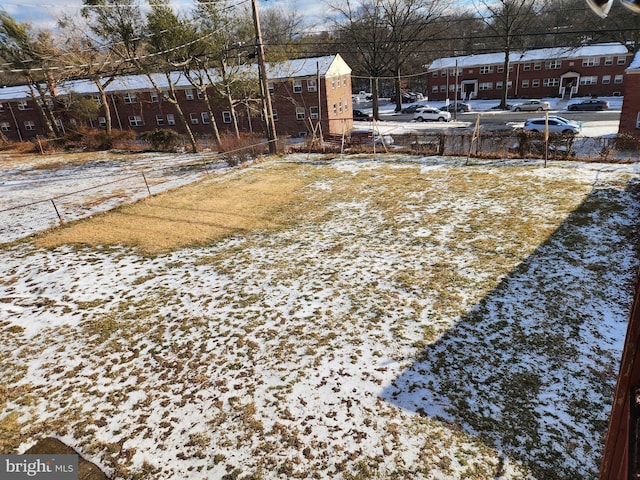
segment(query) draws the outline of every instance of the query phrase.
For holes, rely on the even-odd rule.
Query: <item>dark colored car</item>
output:
[[[607,101],[596,99],[589,99],[584,101],[576,103],[569,104],[566,108],[570,111],[583,111],[587,110],[596,111],[600,111],[605,110],[609,108],[609,102]]]
[[[420,104],[417,103],[410,105],[402,109],[401,112],[406,114],[415,113],[418,108],[421,108],[425,106],[425,105]]]
[[[353,119],[356,120],[372,121],[373,119],[373,115],[369,113],[364,112],[361,110],[354,109],[353,112]]]
[[[440,110],[445,110],[450,112],[454,112],[455,111],[461,113],[467,112],[471,111],[471,107],[468,103],[462,102],[456,102],[458,103],[451,102],[448,106],[444,106],[440,107]]]

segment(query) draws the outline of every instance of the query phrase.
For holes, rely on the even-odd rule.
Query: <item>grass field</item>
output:
[[[538,161],[488,161],[465,165],[464,160],[394,156],[329,158],[299,155],[268,160],[81,221],[0,249],[0,453],[20,453],[40,436],[58,436],[117,479],[181,479],[572,479],[596,477],[637,268],[640,193],[635,166],[556,162],[546,168]]]

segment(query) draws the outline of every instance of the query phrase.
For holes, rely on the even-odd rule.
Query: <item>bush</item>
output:
[[[636,151],[640,150],[640,137],[630,134],[618,134],[615,139],[614,145],[617,150],[631,150]]]
[[[170,152],[175,152],[177,148],[179,140],[179,135],[176,131],[167,129],[157,129],[148,132],[144,132],[138,137],[142,140],[149,143],[154,151]]]
[[[259,136],[247,134],[241,135],[239,138],[229,135],[222,137],[219,147],[222,158],[226,161],[228,165],[233,167],[255,158],[268,152],[268,146]]]

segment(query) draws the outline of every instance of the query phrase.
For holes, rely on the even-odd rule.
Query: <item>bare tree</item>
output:
[[[438,20],[442,14],[444,2],[440,0],[388,0],[382,4],[390,31],[390,48],[393,53],[390,65],[395,80],[396,102],[396,113],[402,109],[401,82],[400,78],[402,68],[408,63],[416,49],[424,47],[431,39],[439,37],[444,30]]]
[[[345,50],[345,55],[356,71],[369,77],[371,81],[371,91],[373,99],[373,116],[379,119],[379,79],[390,72],[390,66],[393,62],[392,37],[392,31],[389,26],[383,4],[384,0],[347,0],[342,3],[330,6],[338,17],[334,26],[339,40],[338,44]]]
[[[535,0],[498,0],[491,2],[487,0],[480,0],[476,7],[479,13],[499,44],[504,57],[503,70],[503,88],[499,108],[506,109],[509,89],[509,76],[510,54],[516,48],[524,45],[524,33],[528,30],[528,26],[535,16]]]
[[[191,77],[200,84],[207,84],[214,89],[218,96],[225,99],[229,109],[236,138],[240,136],[236,107],[246,96],[247,91],[258,92],[257,79],[252,70],[246,67],[247,55],[254,56],[253,50],[248,45],[252,43],[253,29],[250,13],[244,10],[238,15],[238,7],[229,2],[212,2],[204,0],[197,0],[196,7],[194,14],[198,21],[202,39],[199,44],[202,50],[201,54],[193,58],[198,68],[192,70]],[[213,110],[211,99],[207,96],[207,100]]]
[[[55,110],[57,91],[57,84],[62,80],[58,62],[61,53],[55,46],[51,33],[47,31],[33,31],[29,24],[16,21],[6,13],[0,12],[0,55],[27,84],[48,132],[49,136],[58,137],[62,136],[62,131],[55,117]]]
[[[174,12],[168,0],[153,0],[150,4],[150,11],[147,15],[147,20],[149,52],[147,59],[143,64],[139,62],[157,92],[176,109],[189,139],[193,153],[198,152],[198,144],[177,98],[176,83],[177,79],[174,73],[180,68],[185,69],[191,62],[191,48],[197,41],[197,32],[193,29],[188,21],[181,18]],[[167,90],[158,85],[153,74],[159,70],[165,77],[168,86]]]

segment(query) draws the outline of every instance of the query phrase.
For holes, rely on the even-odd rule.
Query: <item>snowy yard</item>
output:
[[[278,208],[278,226],[245,232],[152,255],[114,243],[42,247],[38,239],[4,245],[0,251],[0,453],[21,453],[40,436],[57,436],[117,479],[393,479],[567,479],[596,478],[639,260],[637,256],[640,197],[638,165],[554,162],[544,169],[542,161],[466,161],[457,158],[386,156],[326,157],[299,155],[261,162],[240,170],[199,177],[198,188],[220,189],[249,176],[272,175],[300,182],[299,201]],[[38,198],[50,198],[62,189],[44,168]],[[20,188],[0,186],[0,206],[12,205]],[[88,177],[107,173],[96,163]],[[27,228],[8,240],[33,232]],[[0,212],[4,224],[12,219]]]

